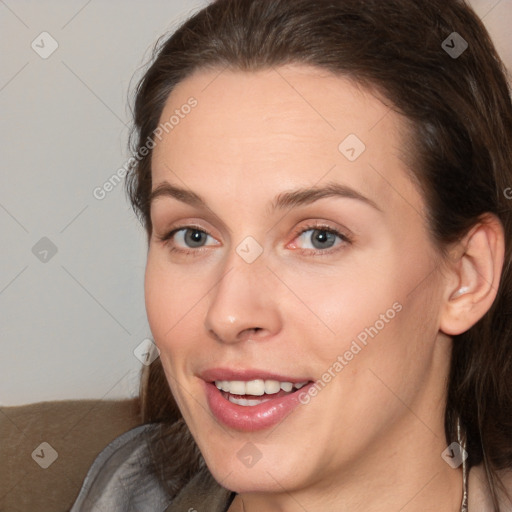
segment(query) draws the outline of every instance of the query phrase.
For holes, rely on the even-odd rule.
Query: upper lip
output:
[[[267,380],[275,380],[281,382],[301,383],[313,380],[308,377],[296,377],[288,376],[274,372],[255,368],[235,369],[217,367],[219,368],[211,368],[203,370],[199,374],[200,377],[207,382],[222,381],[248,381],[260,379]]]

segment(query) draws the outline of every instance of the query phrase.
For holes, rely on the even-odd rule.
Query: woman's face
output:
[[[152,160],[153,199],[151,206],[152,233],[146,269],[146,304],[149,322],[169,384],[185,419],[216,480],[236,492],[297,490],[337,482],[416,460],[419,452],[448,468],[439,456],[445,447],[443,424],[445,379],[449,364],[450,339],[438,332],[443,280],[437,255],[428,234],[423,198],[407,174],[404,120],[360,86],[310,67],[296,65],[256,72],[199,71],[179,84],[169,97],[160,121],[168,126],[159,129]]]

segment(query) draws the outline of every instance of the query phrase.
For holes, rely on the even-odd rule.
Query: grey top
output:
[[[221,487],[213,478],[205,465],[180,489],[176,490],[172,482],[164,483],[155,471],[155,462],[148,443],[159,429],[159,424],[147,424],[135,428],[121,435],[108,444],[96,458],[89,469],[77,498],[69,512],[167,512],[196,510],[214,512],[226,512],[235,496],[232,492]]]
[[[190,447],[194,445],[184,421],[179,421],[170,429],[159,423],[147,424],[135,428],[114,439],[97,457],[88,471],[77,499],[69,512],[226,512],[236,494],[220,486],[213,478],[198,451],[197,471],[189,475],[183,475],[184,460],[190,458]],[[469,473],[469,512],[492,512],[494,508],[485,482],[485,472],[481,466],[475,466]],[[501,511],[512,512],[512,502],[504,496],[500,496]],[[510,495],[512,495],[512,472],[506,472],[503,482]],[[166,452],[167,448],[173,449],[172,453]]]

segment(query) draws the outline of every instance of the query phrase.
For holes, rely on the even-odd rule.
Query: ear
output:
[[[447,271],[445,283],[444,299],[440,317],[440,330],[448,335],[457,335],[466,331],[479,321],[490,308],[496,297],[503,267],[505,247],[503,226],[500,221],[495,215],[488,213],[481,217],[480,222],[474,226],[456,246],[445,264]]]

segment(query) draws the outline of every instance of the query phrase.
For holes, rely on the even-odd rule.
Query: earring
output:
[[[456,424],[457,438],[458,443],[462,450],[463,457],[462,458],[462,471],[463,489],[462,502],[460,512],[468,512],[468,478],[469,470],[468,465],[464,452],[466,449],[467,444],[467,440],[466,433],[462,433],[462,429],[460,419],[458,415]]]
[[[452,295],[452,298],[456,298],[468,292],[469,291],[469,287],[467,286],[463,286],[465,287],[462,287]]]

